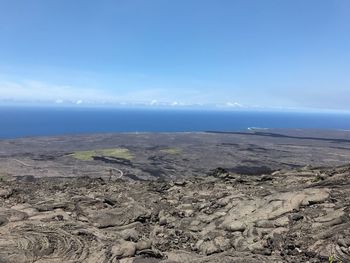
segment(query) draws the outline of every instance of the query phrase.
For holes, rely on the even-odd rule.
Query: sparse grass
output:
[[[329,257],[329,263],[342,263],[341,259],[340,261],[335,259],[336,258],[332,255],[330,256]]]
[[[110,149],[100,149],[85,151],[77,151],[69,155],[70,156],[74,158],[79,160],[86,161],[93,160],[93,156],[106,157],[112,157],[124,159],[129,160],[133,159],[133,155],[130,153],[128,149],[122,148],[114,148]]]
[[[324,179],[321,175],[317,174],[316,177],[311,181],[316,182],[318,182],[324,180]]]
[[[0,181],[7,181],[12,179],[12,176],[9,174],[5,172],[0,171]]]
[[[116,148],[112,149],[106,149],[98,150],[98,154],[99,153],[103,156],[107,156],[112,157],[121,158],[129,160],[133,159],[133,156],[128,149],[124,148]]]
[[[96,155],[94,151],[78,151],[76,152],[75,152],[69,155],[70,156],[76,159],[83,160],[83,161],[92,160],[92,156]]]
[[[163,153],[172,154],[180,154],[182,153],[182,149],[178,148],[168,148],[166,149],[159,150]]]

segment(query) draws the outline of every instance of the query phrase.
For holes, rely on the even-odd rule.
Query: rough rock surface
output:
[[[137,263],[230,262],[329,262],[329,257],[334,258],[333,262],[350,262],[350,165],[333,168],[316,168],[306,167],[302,169],[286,171],[277,171],[268,175],[245,175],[233,174],[221,169],[212,170],[209,175],[204,177],[192,177],[178,181],[108,181],[96,178],[40,178],[33,180],[12,180],[8,178],[0,182],[0,262],[18,263],[23,262],[104,262]]]

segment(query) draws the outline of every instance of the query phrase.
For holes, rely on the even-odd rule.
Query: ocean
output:
[[[12,107],[4,106],[0,108],[0,139],[36,136],[65,135],[89,133],[120,132],[181,132],[204,131],[241,131],[246,130],[251,127],[266,128],[298,128],[335,129],[350,130],[350,114],[340,113],[313,113],[279,112],[227,111],[173,110],[139,109],[115,109],[75,108],[30,107]]]

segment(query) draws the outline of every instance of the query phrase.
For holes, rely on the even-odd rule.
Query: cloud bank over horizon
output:
[[[319,93],[318,103],[324,101],[322,105],[311,105],[304,95],[300,101],[296,100],[284,101],[282,95],[279,99],[277,91],[274,104],[264,102],[264,97],[260,94],[251,94],[250,100],[242,101],[228,94],[221,97],[216,95],[216,90],[208,91],[203,94],[199,91],[193,90],[174,92],[166,88],[162,89],[142,89],[130,91],[126,89],[118,91],[112,91],[108,89],[79,87],[68,85],[55,85],[44,82],[31,80],[23,81],[0,81],[0,105],[12,104],[16,105],[27,104],[35,105],[68,106],[81,106],[90,107],[101,106],[134,107],[143,106],[150,107],[193,108],[233,110],[298,110],[325,111],[329,110],[342,111],[350,111],[345,107],[332,107],[331,94],[325,94]],[[342,99],[345,106],[349,98],[346,93],[343,98],[332,98],[336,100]],[[316,95],[310,91],[310,97]],[[289,99],[293,99],[292,95]],[[300,106],[295,107],[296,104]]]
[[[143,89],[131,91],[113,92],[99,88],[92,88],[78,87],[67,85],[53,85],[38,81],[29,80],[20,82],[6,81],[0,81],[0,102],[24,103],[41,104],[62,105],[71,104],[90,106],[98,105],[121,106],[131,106],[135,105],[154,106],[187,107],[200,106],[213,106],[235,108],[243,108],[244,106],[237,102],[206,101],[206,103],[201,103],[193,101],[194,97],[188,97],[195,93],[192,91],[184,92],[178,96],[178,94],[169,94],[169,89]],[[181,99],[181,96],[186,97]]]

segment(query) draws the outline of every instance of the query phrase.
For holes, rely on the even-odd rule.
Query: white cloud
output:
[[[158,104],[158,101],[157,100],[153,100],[150,102],[151,103],[149,104],[153,106]]]
[[[40,103],[50,103],[58,105],[117,105],[145,106],[170,107],[181,107],[236,108],[248,107],[236,102],[220,102],[211,101],[207,98],[211,96],[214,101],[214,95],[209,92],[203,94],[196,90],[188,89],[182,89],[170,90],[166,88],[148,88],[150,87],[128,89],[120,87],[116,87],[112,89],[79,87],[68,85],[54,85],[39,81],[0,81],[0,101]]]
[[[40,81],[26,80],[12,81],[8,81],[0,76],[0,101],[23,102],[39,103],[41,102],[57,104],[80,104],[89,105],[93,104],[118,105],[141,105],[164,106],[182,106],[184,107],[196,105],[198,106],[200,101],[203,104],[207,104],[209,94],[204,95],[200,91],[191,89],[176,88],[170,89],[166,87],[162,88],[156,87],[155,88],[144,86],[130,88],[124,87],[91,88],[67,85],[56,85]]]
[[[243,106],[243,105],[237,102],[232,102],[234,103],[230,102],[227,102],[226,105],[228,107],[242,108]]]
[[[112,95],[102,90],[95,89],[74,87],[67,85],[53,85],[41,82],[35,81],[25,81],[21,82],[0,82],[0,100],[5,100],[27,102],[38,102],[42,101],[49,102],[53,102],[59,104],[66,102],[80,104],[84,101],[84,102],[95,103],[100,103],[104,101],[112,103],[117,101],[118,97]]]

